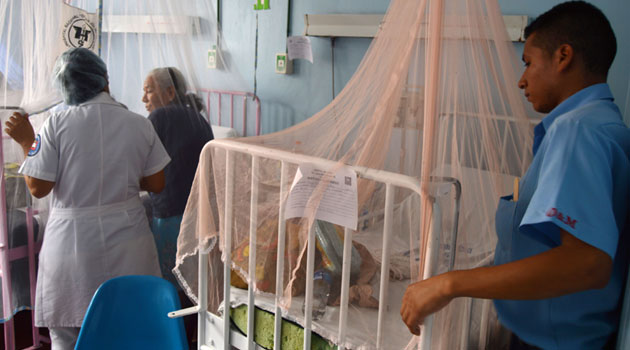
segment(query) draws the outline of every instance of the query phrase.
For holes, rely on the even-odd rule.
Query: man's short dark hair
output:
[[[534,45],[544,50],[550,55],[563,44],[568,44],[573,48],[574,52],[583,59],[586,71],[606,77],[616,54],[617,47],[615,35],[605,15],[596,7],[583,1],[570,1],[557,5],[537,18],[525,28],[525,39],[535,33]]]

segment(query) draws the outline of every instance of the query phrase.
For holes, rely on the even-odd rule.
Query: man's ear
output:
[[[575,58],[574,54],[574,50],[572,46],[568,44],[563,44],[554,52],[554,59],[557,65],[557,68],[559,72],[565,71],[569,69],[574,62]]]

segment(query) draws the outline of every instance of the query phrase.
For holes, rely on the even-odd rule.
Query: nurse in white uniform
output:
[[[67,51],[58,60],[53,74],[56,84],[70,108],[57,114],[51,115],[36,136],[26,114],[15,113],[6,124],[6,132],[22,146],[26,159],[20,169],[32,194],[40,199],[52,191],[51,208],[39,261],[35,309],[35,324],[50,329],[52,349],[73,349],[87,308],[96,289],[104,282],[116,276],[136,274],[161,276],[154,242],[143,206],[138,194],[142,190],[158,193],[164,188],[164,168],[170,160],[151,123],[143,117],[129,111],[110,96],[106,66],[100,58],[89,50],[80,48]]]

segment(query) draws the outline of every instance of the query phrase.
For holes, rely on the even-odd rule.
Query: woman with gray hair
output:
[[[188,107],[200,112],[204,109],[204,105],[201,99],[195,93],[188,93],[188,85],[181,71],[174,67],[163,67],[157,68],[150,71],[145,81],[145,93],[142,100],[145,104],[148,111],[151,112],[155,109],[169,105],[178,105]],[[151,91],[146,91],[148,87]]]
[[[149,118],[173,162],[164,168],[166,185],[161,193],[150,193],[152,200],[152,230],[157,248],[161,271],[164,277],[178,287],[181,302],[183,307],[193,306],[190,300],[185,296],[172,272],[175,263],[179,230],[185,208],[197,167],[201,151],[204,145],[214,138],[211,127],[200,113],[204,106],[199,97],[187,91],[187,83],[182,73],[175,67],[154,68],[148,75],[144,83],[144,94],[142,100],[150,113]],[[186,322],[186,328],[190,343],[194,335],[195,322],[191,319],[192,323]]]
[[[110,96],[106,65],[96,54],[84,48],[68,50],[60,56],[53,72],[54,84],[61,92],[68,109],[50,116],[36,135],[26,115],[15,113],[6,124],[5,132],[21,145],[26,159],[20,169],[33,196],[40,198],[52,192],[51,209],[40,254],[36,292],[35,321],[36,326],[49,328],[53,350],[73,349],[87,308],[95,291],[104,282],[114,277],[134,274],[160,276],[157,254],[142,202],[139,197],[139,191],[160,192],[164,186],[164,168],[170,159],[150,123],[143,117],[128,110]]]
[[[144,94],[142,100],[150,113],[149,118],[172,161],[165,169],[166,188],[160,193],[151,193],[153,219],[152,228],[157,246],[161,269],[164,277],[179,286],[171,271],[175,265],[179,228],[195,174],[201,150],[206,143],[213,139],[212,128],[200,113],[204,106],[199,97],[192,93],[187,92],[188,86],[183,74],[175,67],[163,67],[151,70],[144,82]]]

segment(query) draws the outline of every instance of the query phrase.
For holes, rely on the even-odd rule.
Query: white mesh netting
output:
[[[61,97],[52,85],[52,70],[57,57],[69,48],[85,47],[100,55],[107,65],[111,95],[134,112],[147,116],[142,100],[144,79],[152,69],[160,67],[177,67],[187,80],[189,92],[202,89],[216,89],[246,91],[243,81],[230,60],[230,43],[222,38],[216,15],[217,1],[203,0],[192,3],[163,0],[154,1],[86,0],[9,0],[0,2],[0,101],[0,116],[3,131],[6,120],[15,112],[28,113],[36,133],[49,116],[64,110],[68,106],[60,105]],[[25,224],[32,218],[25,214],[27,208],[35,209],[35,250],[40,247],[47,218],[49,197],[39,200],[32,200],[21,175],[16,172],[24,159],[23,150],[3,132],[1,157],[4,175],[2,193],[6,200],[6,214],[2,209],[2,217],[7,219],[0,236],[0,244],[14,251],[2,251],[2,308],[0,312],[0,322],[10,320],[16,311],[33,306],[36,268],[36,260],[29,263],[26,257],[15,260],[16,252],[26,251],[27,239]],[[207,52],[193,51],[200,46],[217,49],[221,69],[207,69]]]
[[[328,171],[346,165],[365,167],[420,179],[421,195],[407,189],[396,188],[393,199],[392,235],[388,249],[390,263],[387,301],[382,302],[388,330],[378,332],[377,319],[383,244],[385,186],[362,178],[358,186],[358,228],[354,234],[355,249],[361,253],[362,266],[349,282],[355,292],[344,346],[355,348],[376,348],[380,343],[400,348],[414,341],[398,314],[402,293],[408,284],[421,278],[427,264],[432,274],[451,268],[467,268],[491,263],[495,243],[494,214],[499,196],[510,192],[514,176],[521,176],[531,159],[530,122],[516,86],[518,62],[506,32],[496,0],[393,0],[378,32],[353,78],[331,104],[304,122],[277,133],[238,140],[244,144],[329,160],[338,164]],[[256,286],[262,308],[266,297],[276,292],[276,278],[278,226],[284,225],[287,231],[281,289],[281,305],[287,318],[302,322],[301,306],[306,282],[306,253],[309,229],[315,221],[313,210],[302,220],[292,219],[280,224],[280,209],[286,198],[280,195],[282,186],[290,187],[298,166],[287,164],[285,183],[281,183],[281,162],[261,159],[257,168],[252,170],[250,154],[233,153],[233,192],[226,204],[226,150],[219,144],[210,144],[204,148],[180,233],[176,272],[190,297],[197,300],[199,250],[211,250],[207,280],[211,311],[215,313],[223,299],[223,261],[229,252],[234,285],[239,277]],[[108,24],[99,24],[99,1],[69,1],[70,5],[96,14],[94,48],[108,64],[113,97],[141,114],[142,81],[152,68],[174,65],[182,71],[191,87],[245,90],[240,75],[225,55],[222,69],[207,71],[205,56],[193,54],[193,42],[208,42],[229,53],[229,43],[223,42],[216,22],[215,5],[210,1],[182,2],[166,1],[104,1],[101,19]],[[60,33],[68,19],[60,14],[67,8],[61,1],[9,1],[0,2],[0,13],[5,20],[0,28],[2,79],[0,89],[1,105],[33,112],[48,106],[58,99],[50,90],[50,74],[55,57],[65,49]],[[433,323],[431,349],[485,348],[497,328],[489,303],[461,299],[437,314]],[[327,316],[312,327],[333,342],[340,343],[336,321],[338,280]],[[428,236],[430,231],[440,232],[436,263],[427,263]],[[247,260],[252,222],[256,233],[256,272],[250,274]],[[255,218],[250,213],[252,175],[259,182]],[[133,26],[140,16],[162,16],[146,29]],[[22,160],[20,150],[9,151],[10,141],[4,141],[5,163],[11,153],[17,163]],[[323,183],[313,194],[313,204],[317,205],[327,183]],[[181,18],[204,18],[180,29]],[[315,269],[322,267],[322,250],[316,249]],[[33,118],[34,124],[42,123],[48,112]],[[231,236],[230,249],[225,250],[225,236]],[[226,225],[226,212],[232,213],[230,224]],[[3,121],[11,114],[3,111]]]
[[[491,263],[496,240],[494,216],[499,196],[511,193],[514,178],[522,175],[531,160],[531,124],[516,85],[518,60],[510,42],[496,1],[469,1],[393,0],[378,33],[353,77],[334,101],[308,120],[280,132],[258,137],[239,139],[240,147],[251,148],[252,152],[226,151],[226,144],[210,143],[204,148],[180,233],[177,270],[189,291],[196,298],[198,277],[197,252],[209,249],[208,290],[210,311],[215,312],[223,300],[223,262],[229,254],[233,286],[255,285],[259,305],[273,310],[273,299],[264,306],[271,293],[282,294],[281,304],[285,317],[300,323],[304,321],[299,307],[305,291],[308,231],[315,222],[315,209],[308,211],[304,220],[292,219],[279,223],[286,198],[280,189],[290,187],[297,169],[296,164],[286,163],[287,175],[281,184],[282,162],[261,157],[252,166],[253,150],[287,151],[304,157],[295,161],[310,163],[313,157],[332,161],[335,165],[322,170],[335,171],[345,165],[363,167],[414,177],[420,180],[421,194],[399,188],[394,191],[393,234],[389,244],[390,278],[387,290],[388,300],[384,302],[386,330],[378,329],[376,308],[380,281],[378,274],[383,250],[383,215],[386,186],[364,179],[358,182],[358,229],[354,234],[354,248],[363,253],[361,271],[349,283],[357,293],[349,314],[347,334],[342,345],[352,348],[403,347],[414,340],[399,317],[400,299],[406,285],[421,278],[427,264],[432,274],[451,268],[464,269]],[[431,349],[484,348],[497,329],[489,303],[462,299],[454,302],[435,316],[431,337]],[[322,320],[314,323],[313,329],[335,343],[340,341],[334,306]],[[437,227],[439,234],[437,264],[427,260],[429,232]],[[249,267],[250,224],[255,228],[255,274]],[[328,182],[324,179],[312,194],[311,203],[316,209]],[[276,289],[276,255],[283,255],[282,288]],[[326,251],[320,247],[316,251],[315,270],[326,265]],[[279,247],[278,232],[284,226],[286,230],[285,247]],[[232,288],[232,299],[238,299],[238,291]],[[367,289],[371,299],[358,291]],[[331,297],[328,304],[334,305],[336,297]],[[252,216],[252,197],[256,200]],[[257,184],[252,190],[252,176]],[[456,188],[461,185],[461,198]]]

